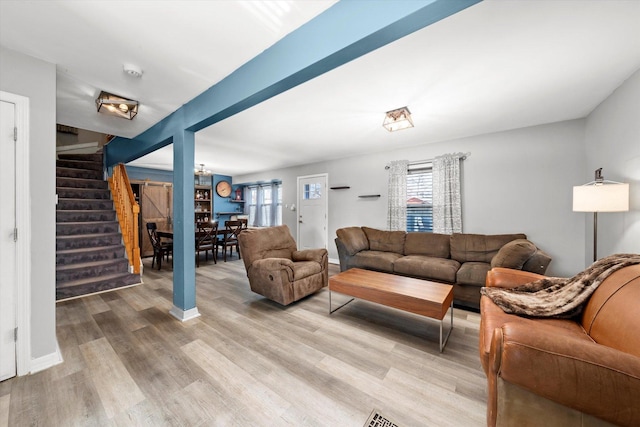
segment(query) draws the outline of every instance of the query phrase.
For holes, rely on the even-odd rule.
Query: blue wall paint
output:
[[[195,136],[193,132],[187,131],[177,132],[173,138],[174,150],[174,176],[180,179],[174,179],[173,203],[174,225],[173,254],[173,305],[184,312],[196,307],[195,296],[195,240],[194,201],[193,197],[194,191],[194,164]]]
[[[139,167],[131,166],[126,166],[127,174],[130,180],[134,180],[141,181],[146,180],[158,182],[173,182],[173,171],[162,170],[156,169]]]
[[[225,198],[218,195],[215,190],[215,187],[219,182],[224,180],[232,184],[232,177],[225,175],[213,175],[213,191],[214,215],[213,219],[219,220],[220,225],[223,226],[224,225],[224,221],[229,219],[230,215],[226,215],[218,216],[217,213],[220,212],[235,212],[239,204],[230,202],[230,198],[234,195],[233,191],[230,196]]]

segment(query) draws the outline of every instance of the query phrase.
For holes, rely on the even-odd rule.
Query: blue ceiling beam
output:
[[[376,0],[364,1],[342,0],[285,37],[167,117],[133,139],[117,137],[107,145],[105,154],[107,166],[131,161],[171,143],[173,136],[185,130],[196,132],[229,117],[348,62],[482,1],[478,0]]]

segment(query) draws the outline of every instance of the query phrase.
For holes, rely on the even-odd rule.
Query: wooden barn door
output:
[[[173,225],[172,202],[172,185],[167,183],[154,183],[146,182],[140,185],[141,232],[141,256],[145,257],[153,255],[153,249],[147,231],[147,223],[154,222],[156,223],[158,230],[171,230]]]

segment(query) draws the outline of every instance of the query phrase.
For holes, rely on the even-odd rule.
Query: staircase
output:
[[[102,153],[95,154],[60,154],[56,169],[56,181],[58,200],[56,215],[56,297],[58,301],[129,286],[141,283],[140,275],[129,274],[129,263],[125,256],[125,251],[108,184],[103,178]]]

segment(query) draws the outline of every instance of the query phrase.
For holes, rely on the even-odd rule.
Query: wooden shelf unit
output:
[[[212,219],[212,187],[209,185],[196,184],[194,190],[194,207],[195,221],[196,225],[205,223],[209,223]]]

